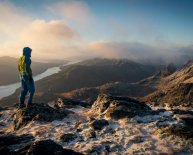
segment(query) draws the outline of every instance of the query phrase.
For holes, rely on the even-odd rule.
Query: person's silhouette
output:
[[[21,57],[20,58],[18,62],[18,69],[20,74],[21,84],[21,92],[19,100],[19,106],[20,108],[24,107],[25,98],[28,92],[29,92],[29,98],[27,103],[27,107],[33,106],[32,105],[32,103],[35,90],[35,86],[34,81],[32,75],[32,71],[30,65],[31,67],[31,58],[30,60],[32,49],[28,47],[24,47],[23,50],[23,56]]]

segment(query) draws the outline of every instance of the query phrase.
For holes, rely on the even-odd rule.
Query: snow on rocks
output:
[[[85,154],[134,154],[193,154],[193,145],[191,135],[192,131],[191,130],[192,112],[172,110],[168,111],[164,109],[148,110],[142,115],[137,114],[131,117],[126,117],[119,119],[110,119],[106,120],[106,115],[100,115],[107,111],[102,108],[101,114],[97,109],[78,106],[74,106],[67,110],[73,111],[62,119],[42,122],[35,120],[31,121],[26,125],[13,132],[14,134],[21,135],[29,134],[33,136],[36,142],[37,141],[51,140],[63,147],[64,149],[68,149]],[[11,117],[15,111],[5,111],[1,111],[0,121],[4,120],[8,124]],[[102,124],[100,130],[95,128],[90,124],[100,120],[108,123]],[[187,137],[181,137],[184,133]],[[112,97],[110,102],[114,102]],[[9,116],[7,119],[3,116]]]

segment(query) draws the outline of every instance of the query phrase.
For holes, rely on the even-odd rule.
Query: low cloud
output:
[[[89,44],[88,47],[89,50],[92,55],[97,57],[114,58],[125,58],[139,62],[144,63],[163,64],[167,64],[172,62],[176,64],[179,64],[184,63],[189,60],[193,58],[193,46],[170,46],[166,47],[160,46],[153,46],[144,44],[137,42],[122,42],[104,41],[100,41],[98,42],[94,42]]]

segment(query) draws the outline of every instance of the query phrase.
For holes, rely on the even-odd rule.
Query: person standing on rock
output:
[[[29,96],[28,101],[26,106],[29,107],[31,107],[33,102],[32,103],[35,90],[35,86],[34,81],[32,75],[32,71],[30,65],[31,67],[31,55],[32,49],[28,47],[24,47],[23,50],[23,56],[19,58],[18,65],[18,69],[20,74],[21,84],[21,92],[19,100],[19,108],[23,108],[24,106],[25,98],[28,92],[29,92]]]

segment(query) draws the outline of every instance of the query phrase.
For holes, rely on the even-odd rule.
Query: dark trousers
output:
[[[27,78],[28,77],[23,76],[21,79],[21,92],[19,100],[20,100],[20,105],[23,105],[25,101],[25,98],[28,92],[29,92],[29,96],[27,104],[32,104],[33,98],[35,91],[35,87],[34,80],[29,81]]]

